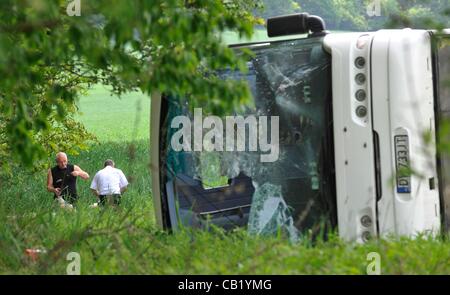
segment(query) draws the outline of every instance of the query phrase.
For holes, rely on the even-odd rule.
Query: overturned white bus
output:
[[[183,99],[160,95],[152,96],[151,123],[152,190],[157,221],[162,228],[175,230],[181,225],[203,228],[208,224],[229,228],[244,226],[251,232],[261,234],[283,231],[294,239],[306,232],[315,233],[322,230],[337,229],[342,239],[363,242],[371,238],[392,235],[414,236],[419,233],[436,233],[450,230],[450,158],[438,148],[444,140],[439,137],[439,125],[450,117],[450,33],[421,30],[383,30],[365,33],[327,33],[322,19],[304,13],[269,19],[267,25],[269,37],[307,33],[309,37],[238,45],[232,47],[251,49],[255,55],[248,61],[248,71],[244,73],[228,70],[218,73],[223,79],[246,79],[251,90],[253,101],[240,115],[279,117],[279,155],[275,162],[260,162],[261,151],[194,150],[173,150],[170,139],[177,131],[171,123],[175,117],[183,115],[194,120],[194,111]],[[248,133],[253,126],[249,124],[243,127]]]

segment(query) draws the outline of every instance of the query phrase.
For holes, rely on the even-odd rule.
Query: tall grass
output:
[[[367,256],[369,252],[378,252],[381,257],[381,273],[386,274],[450,274],[450,242],[441,238],[393,239],[373,241],[364,245],[343,242],[332,234],[327,242],[319,240],[313,243],[307,239],[295,244],[282,237],[249,236],[244,229],[226,233],[213,227],[210,231],[198,231],[185,228],[175,234],[169,234],[156,228],[151,195],[151,185],[148,167],[149,161],[148,121],[149,109],[147,98],[133,94],[120,101],[97,88],[87,97],[81,98],[80,107],[85,114],[79,118],[85,122],[88,129],[97,134],[100,140],[92,145],[90,150],[69,159],[91,175],[101,168],[105,159],[112,158],[130,180],[129,190],[125,193],[120,208],[88,208],[96,200],[89,190],[90,181],[79,180],[78,186],[80,198],[75,211],[67,211],[56,206],[50,193],[46,192],[46,170],[34,174],[24,171],[16,171],[16,177],[0,187],[0,274],[65,274],[68,263],[66,257],[69,252],[78,252],[81,257],[81,274],[365,274],[368,263]],[[34,261],[23,252],[29,248],[42,248],[48,250]],[[139,100],[148,106],[137,111],[135,102]],[[120,104],[120,112],[115,104]],[[126,105],[127,98],[132,102]]]

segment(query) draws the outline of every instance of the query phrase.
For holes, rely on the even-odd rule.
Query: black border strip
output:
[[[450,276],[280,276],[276,275],[264,276],[221,276],[215,275],[185,276],[181,275],[173,276],[162,276],[0,276],[0,283],[3,291],[16,291],[31,292],[28,294],[37,294],[41,291],[47,294],[57,293],[70,294],[79,294],[86,291],[90,293],[97,292],[103,294],[110,291],[127,294],[133,292],[159,294],[158,290],[169,294],[307,294],[311,291],[314,295],[322,291],[334,294],[338,291],[353,292],[357,294],[378,294],[382,292],[398,290],[403,294],[408,291],[415,292],[429,292],[433,290],[438,290],[443,287],[444,289],[450,285]],[[188,283],[205,282],[211,283],[211,291],[201,290],[180,289],[186,283],[186,279]],[[232,282],[236,282],[237,288],[233,289]],[[251,288],[246,287],[246,282],[250,282]]]

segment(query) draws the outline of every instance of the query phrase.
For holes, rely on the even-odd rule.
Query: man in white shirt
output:
[[[111,160],[107,159],[104,164],[104,169],[98,171],[94,177],[90,187],[92,191],[100,200],[100,205],[104,205],[108,201],[112,201],[114,205],[119,205],[121,196],[123,192],[127,189],[128,182],[122,170],[115,168],[115,163]]]

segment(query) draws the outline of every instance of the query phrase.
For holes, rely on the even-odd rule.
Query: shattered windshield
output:
[[[196,227],[204,227],[211,223],[226,228],[240,226],[247,227],[249,232],[257,234],[273,234],[280,231],[295,240],[305,231],[319,232],[325,226],[335,226],[336,218],[331,103],[331,58],[322,48],[322,38],[309,38],[273,43],[268,46],[253,47],[254,57],[248,61],[248,71],[244,73],[233,71],[225,71],[218,74],[225,79],[245,79],[250,87],[253,99],[252,103],[242,112],[219,117],[203,113],[201,109],[192,109],[183,99],[165,98],[167,113],[161,132],[161,162],[165,164],[162,180],[163,194],[170,223],[174,229],[181,224]]]

